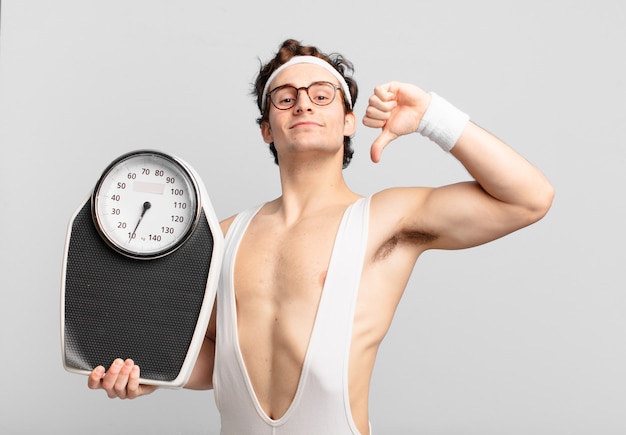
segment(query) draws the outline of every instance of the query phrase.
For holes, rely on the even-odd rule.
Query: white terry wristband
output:
[[[431,102],[423,116],[419,125],[417,132],[438,144],[444,151],[449,152],[455,145],[469,121],[470,117],[443,98],[431,91]]]

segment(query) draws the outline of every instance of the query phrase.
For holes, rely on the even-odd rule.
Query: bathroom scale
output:
[[[69,222],[64,253],[61,293],[61,329],[63,365],[68,372],[88,375],[97,366],[109,367],[115,358],[131,358],[141,369],[141,383],[175,388],[184,386],[190,375],[202,345],[214,304],[223,253],[223,236],[206,188],[193,168],[177,156],[154,150],[137,150],[118,157],[105,168],[86,201],[79,206]]]

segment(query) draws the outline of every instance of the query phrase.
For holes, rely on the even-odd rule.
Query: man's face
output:
[[[309,97],[305,89],[300,89],[294,106],[285,110],[279,110],[268,101],[269,108],[269,122],[262,125],[262,133],[266,143],[274,142],[281,162],[291,153],[308,151],[315,152],[338,153],[343,156],[343,136],[350,136],[354,133],[355,125],[355,118],[353,113],[345,114],[343,102],[344,97],[340,89],[336,91],[335,99],[329,104],[324,106],[314,104]],[[294,65],[287,68],[278,75],[269,86],[270,91],[280,86],[290,85],[296,88],[305,88],[316,82],[329,82],[338,86],[338,81],[331,73],[316,65],[302,63]]]

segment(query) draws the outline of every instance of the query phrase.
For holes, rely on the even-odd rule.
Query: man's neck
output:
[[[328,162],[307,164],[289,165],[286,161],[284,165],[279,166],[281,179],[282,195],[276,203],[277,209],[283,213],[285,221],[290,222],[296,221],[301,217],[312,213],[316,213],[328,207],[339,203],[343,204],[355,200],[358,196],[349,189],[344,179],[341,167],[335,162]]]

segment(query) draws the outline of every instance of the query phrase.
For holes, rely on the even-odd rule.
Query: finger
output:
[[[385,102],[391,101],[395,99],[394,86],[394,82],[390,82],[374,87],[374,94],[380,101]]]
[[[101,384],[101,388],[108,392],[113,391],[114,386],[120,371],[124,363],[122,359],[115,359],[111,365],[104,375]]]
[[[363,122],[366,126],[374,128],[381,128],[389,118],[391,113],[392,112],[382,111],[372,106],[368,106],[364,115]]]
[[[123,399],[127,398],[127,387],[130,376],[134,366],[134,361],[131,359],[127,359],[122,366],[120,370],[114,385],[114,390],[117,397]]]
[[[366,112],[370,112],[371,116],[382,115],[390,113],[397,105],[397,102],[394,94],[386,92],[384,95],[380,94],[375,94],[371,96],[368,101],[368,106]]]
[[[365,126],[373,128],[383,128],[388,120],[392,117],[393,110],[396,106],[395,101],[389,104],[382,110],[378,108],[371,105],[366,108],[366,111],[362,121]]]
[[[386,146],[393,140],[398,136],[386,130],[383,131],[377,138],[372,145],[370,152],[371,160],[375,163],[379,162],[383,151]]]
[[[372,128],[383,128],[386,122],[386,120],[373,118],[366,115],[363,119],[362,122],[365,126]]]
[[[128,382],[127,391],[127,398],[131,399],[151,393],[158,389],[157,385],[140,384],[140,366],[135,365],[132,372]]]
[[[133,399],[139,396],[141,392],[141,387],[139,382],[140,376],[140,367],[136,365],[132,367],[130,375],[128,379],[128,383],[126,387],[126,393],[128,399]]]
[[[101,381],[104,377],[105,371],[104,367],[100,366],[98,366],[92,371],[88,378],[88,387],[91,389],[100,389],[101,387]]]
[[[109,398],[119,397],[119,392],[118,394],[119,387],[117,387],[119,378],[121,373],[124,366],[124,360],[117,358],[119,359],[114,360],[108,370],[107,370],[101,383],[101,388],[105,390]]]

